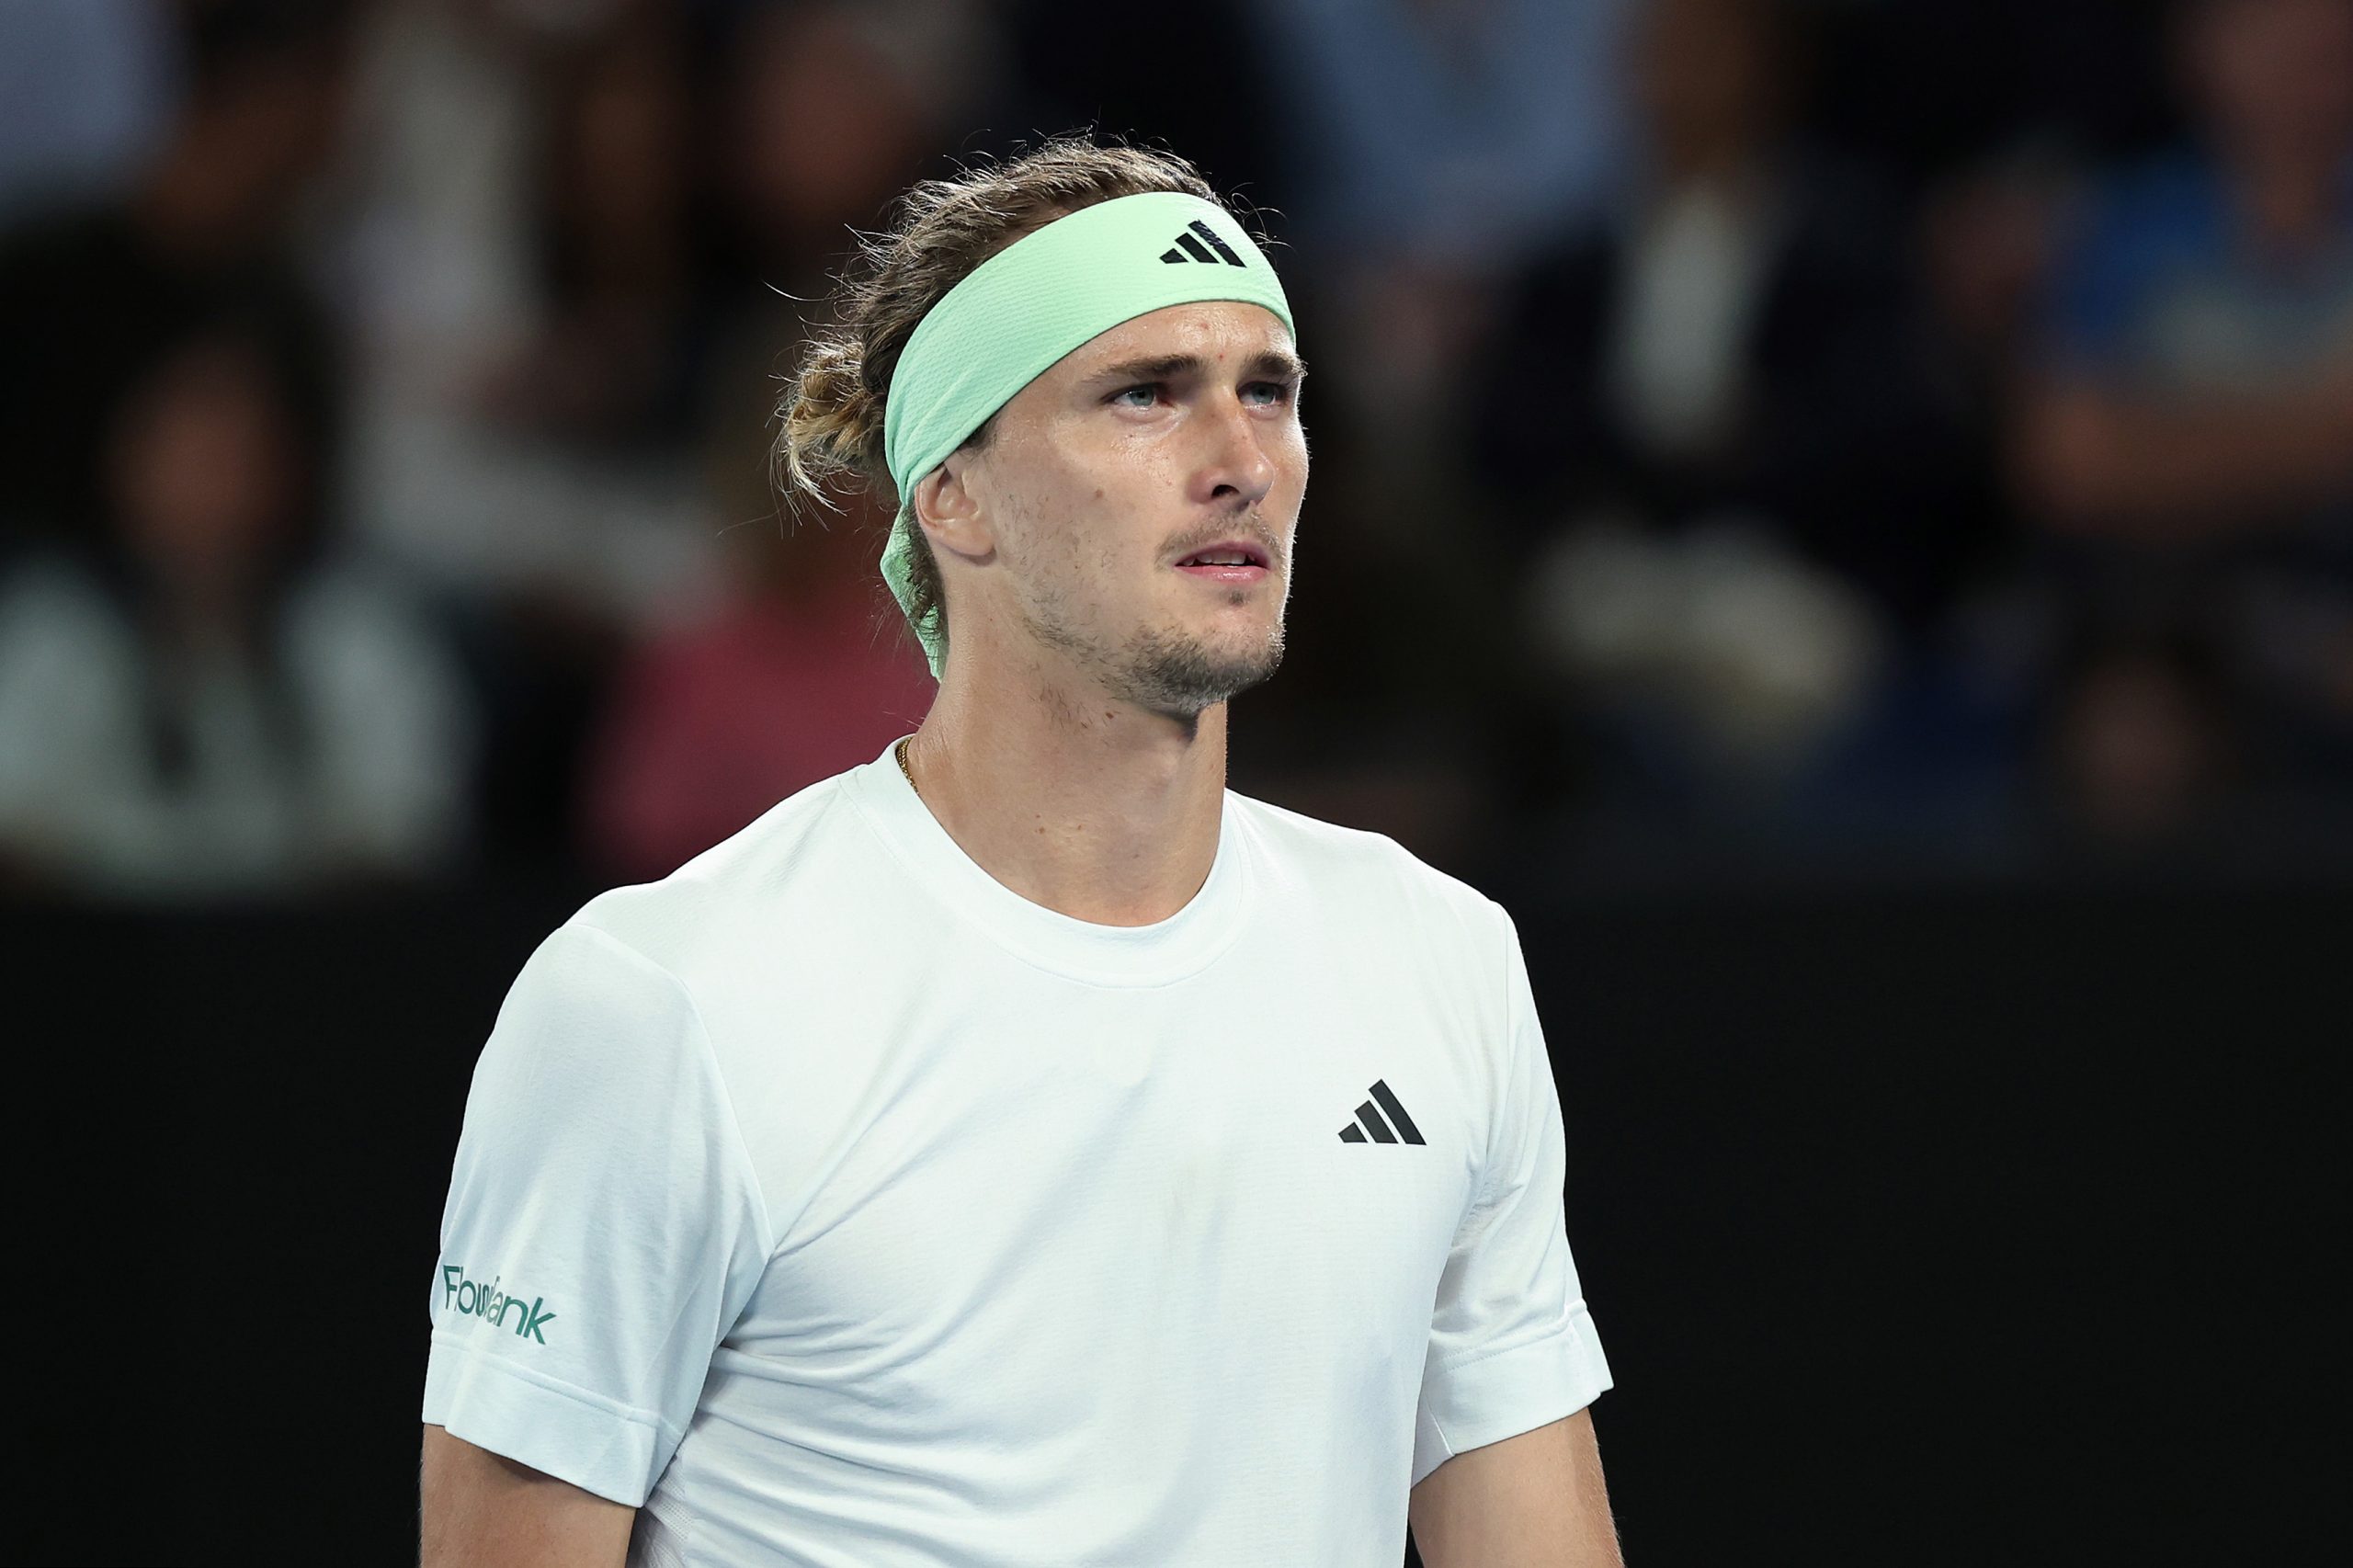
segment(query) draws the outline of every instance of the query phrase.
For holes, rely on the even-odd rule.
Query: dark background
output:
[[[1235,705],[1233,787],[1398,842],[1505,902],[1521,930],[1565,1106],[1571,1237],[1617,1381],[1595,1414],[1629,1562],[2339,1562],[2346,1552],[2342,1293],[2346,956],[2353,928],[2353,0],[1208,0],[1152,13],[1029,0],[6,0],[0,4],[0,979],[17,1215],[11,1380],[25,1429],[0,1559],[29,1562],[413,1562],[429,1271],[470,1074],[504,991],[534,945],[598,889],[658,875],[916,724],[931,689],[873,570],[891,497],[848,494],[826,527],[778,507],[767,416],[852,243],[907,185],[1074,130],[1184,153],[1263,227],[1299,314],[1313,455],[1284,669]]]

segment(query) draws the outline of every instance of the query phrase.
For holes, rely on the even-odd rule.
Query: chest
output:
[[[802,1158],[776,1167],[770,1192],[786,1191],[790,1220],[745,1334],[813,1366],[932,1399],[1017,1372],[1033,1389],[1082,1344],[1100,1365],[1262,1365],[1290,1377],[1347,1363],[1416,1374],[1438,1280],[1484,1152],[1490,1091],[1476,1022],[1404,975],[1382,980],[1336,965],[1212,985],[1123,992],[1051,985],[977,998],[949,987],[904,1002],[884,1037],[848,1042],[825,1094],[764,1112],[804,1126],[770,1148],[799,1148]]]

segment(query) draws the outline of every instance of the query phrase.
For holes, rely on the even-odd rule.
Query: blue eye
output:
[[[1293,390],[1290,383],[1278,381],[1260,381],[1248,384],[1245,389],[1245,393],[1261,392],[1273,394],[1265,399],[1263,405],[1271,406],[1279,405],[1290,401]]]
[[[1122,405],[1136,408],[1150,407],[1158,401],[1159,383],[1140,383],[1113,393],[1110,401],[1119,403],[1138,394],[1142,394],[1143,402],[1127,402]]]

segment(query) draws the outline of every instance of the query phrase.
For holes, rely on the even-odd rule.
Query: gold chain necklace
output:
[[[912,740],[911,736],[897,744],[893,751],[903,773],[906,778],[911,790],[920,797],[920,790],[915,785],[907,759],[907,751]]]

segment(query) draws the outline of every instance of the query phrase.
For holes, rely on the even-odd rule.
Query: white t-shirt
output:
[[[1574,1414],[1611,1383],[1565,1238],[1563,1123],[1515,929],[1502,907],[1376,835],[1333,826],[1227,791],[1213,870],[1183,911],[1148,927],[1099,926],[1032,903],[989,877],[938,824],[889,754],[805,790],[662,881],[600,894],[544,942],[517,977],[476,1068],[443,1221],[423,1421],[640,1511],[630,1562],[867,1568],[1215,1563],[1354,1568],[1402,1560],[1409,1488],[1449,1457]]]

